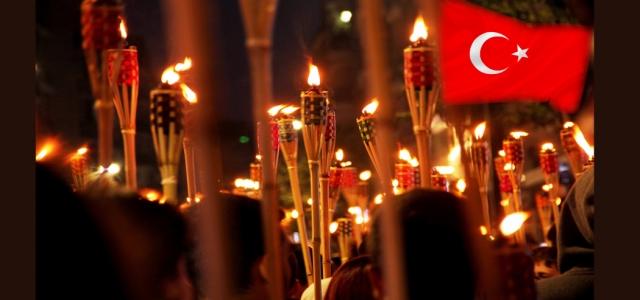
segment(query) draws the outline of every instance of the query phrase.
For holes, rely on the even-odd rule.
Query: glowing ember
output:
[[[186,57],[183,63],[180,63],[176,64],[174,68],[176,72],[179,72],[187,70],[191,68],[192,64],[191,59],[188,57]]]
[[[513,170],[515,169],[515,165],[514,165],[511,163],[506,163],[504,167],[504,170],[507,171]]]
[[[402,149],[399,153],[399,159],[407,162],[411,160],[412,159],[410,154],[408,150],[404,149]]]
[[[381,204],[383,200],[383,195],[381,194],[379,194],[375,197],[374,202],[376,204]]]
[[[330,234],[331,233],[335,233],[338,227],[338,223],[336,222],[332,222],[329,227]]]
[[[528,133],[519,131],[520,132],[511,132],[510,135],[517,139],[519,139],[521,137],[528,136]]]
[[[562,200],[560,200],[562,199],[558,197],[557,199],[556,197],[556,205],[560,205]]]
[[[179,81],[180,77],[178,73],[175,72],[173,67],[168,67],[163,73],[161,79],[162,82],[171,85]]]
[[[524,212],[516,212],[506,216],[500,225],[500,229],[503,235],[507,236],[512,234],[519,230],[529,216],[529,214]]]
[[[417,158],[414,157],[414,158],[409,161],[409,162],[412,166],[413,167],[418,167],[419,165],[419,160],[418,162]]]
[[[504,157],[506,156],[506,152],[503,150],[501,150],[498,152],[499,156]]]
[[[554,145],[551,143],[546,143],[542,145],[541,149],[544,150],[550,150],[555,151]]]
[[[543,191],[548,192],[553,188],[553,185],[551,184],[545,184],[547,185],[543,185],[542,188]]]
[[[393,179],[392,184],[393,187],[397,187],[399,185],[399,181],[397,179]]]
[[[302,122],[298,121],[300,120],[296,120],[292,122],[293,128],[296,130],[298,130],[302,128]]]
[[[488,232],[485,226],[480,226],[480,231],[482,235],[486,235]]]
[[[85,147],[81,148],[77,150],[77,154],[82,155],[83,155],[89,150]]]
[[[300,216],[299,215],[298,211],[294,209],[291,213],[291,217],[295,219],[296,219]]]
[[[286,106],[282,105],[277,105],[268,110],[268,114],[273,117],[274,116],[279,112]]]
[[[416,20],[415,24],[414,25],[414,30],[410,38],[410,41],[415,42],[419,40],[420,39],[426,40],[428,36],[428,34],[426,26],[422,17],[420,15]]]
[[[376,110],[379,104],[380,103],[376,100],[378,99],[373,99],[372,103],[369,104],[362,110],[363,114],[371,114],[375,113]]]
[[[308,78],[308,84],[311,86],[319,86],[320,84],[320,78],[318,69],[315,65],[311,65],[310,68],[310,72]]]
[[[459,179],[456,184],[456,187],[459,192],[462,193],[464,192],[466,188],[466,184],[464,180],[463,179]]]
[[[476,127],[475,131],[474,131],[476,139],[479,140],[483,137],[484,132],[486,128],[486,122],[484,122],[482,123]]]
[[[256,155],[256,159],[259,161],[261,161],[261,155]]]
[[[436,166],[435,168],[438,173],[442,175],[449,175],[454,173],[455,169],[453,166]]]
[[[127,33],[126,28],[124,22],[125,21],[121,18],[120,17],[121,23],[120,21],[120,26],[119,30],[123,39],[126,39],[127,37]]]
[[[335,154],[336,160],[338,161],[342,161],[344,157],[344,151],[342,149],[338,149]]]
[[[159,192],[155,191],[148,191],[145,196],[147,200],[152,201],[156,201],[160,199],[161,195]]]
[[[186,100],[193,104],[197,102],[197,98],[196,94],[186,85],[187,84],[181,83],[180,86],[183,92],[183,96],[184,96]]]
[[[366,171],[361,172],[359,176],[360,180],[365,181],[369,179],[372,175],[371,171],[366,170]]]

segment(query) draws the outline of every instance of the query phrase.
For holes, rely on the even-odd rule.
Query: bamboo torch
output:
[[[82,45],[84,52],[93,95],[95,99],[95,105],[98,121],[98,163],[105,170],[111,165],[113,153],[113,143],[114,103],[111,99],[107,73],[108,65],[108,49],[121,49],[123,45],[123,39],[119,30],[124,7],[119,1],[111,0],[96,1],[92,0],[84,0],[81,5],[81,33],[83,38]]]
[[[185,133],[183,143],[188,193],[188,199],[195,201],[197,193],[196,180],[194,143],[195,133],[195,110],[197,102],[197,96],[186,84],[182,83],[180,85],[183,92],[184,100],[184,111]],[[191,62],[189,58],[186,58],[184,63],[176,65],[176,69],[180,71],[190,68]]]
[[[325,136],[324,135],[325,142],[321,149],[321,157],[320,161],[321,165],[320,175],[321,185],[321,210],[322,216],[321,220],[322,230],[322,238],[323,274],[323,278],[331,277],[332,273],[331,267],[332,263],[331,258],[331,249],[330,245],[331,239],[330,224],[332,221],[333,212],[334,208],[332,199],[331,180],[332,159],[335,147],[336,131],[336,124],[335,111],[329,110],[327,117],[327,122]],[[335,192],[332,194],[335,196]]]
[[[559,211],[557,203],[560,179],[558,158],[556,150],[553,144],[547,143],[542,145],[540,155],[540,163],[542,171],[548,191],[548,195],[550,200],[550,204],[553,215],[554,222],[558,225],[559,219]]]
[[[77,153],[72,156],[71,161],[72,176],[73,178],[76,191],[82,193],[85,189],[87,184],[88,178],[88,171],[87,158],[86,156],[87,148],[84,147],[77,150]]]
[[[350,258],[350,249],[352,232],[353,232],[351,219],[347,218],[340,218],[337,220],[338,224],[338,238],[341,258],[342,264],[346,263]]]
[[[508,172],[505,169],[505,151],[501,149],[498,153],[498,157],[494,158],[494,168],[498,179],[501,198],[500,204],[503,208],[505,216],[515,212],[513,205],[513,190],[509,176]]]
[[[552,197],[550,192],[551,188],[549,184],[546,184],[542,186],[543,193],[538,192],[535,197],[536,199],[536,205],[545,241],[548,245],[552,245],[551,241],[548,238],[548,232],[557,217],[557,212],[553,210],[557,208],[556,201],[554,201]]]
[[[576,179],[579,178],[582,172],[583,165],[588,162],[588,157],[584,147],[581,147],[578,142],[578,137],[584,138],[578,126],[572,122],[566,122],[563,127],[565,127],[560,131],[560,136],[563,148],[568,157],[569,157],[570,167]]]
[[[350,162],[344,162],[345,166],[342,171],[343,175],[342,191],[348,207],[351,211],[349,211],[352,224],[355,224],[356,215],[352,213],[352,209],[358,205],[357,169],[355,167],[349,166]],[[362,237],[358,226],[352,226],[353,234],[353,240],[358,247],[362,241]]]
[[[448,175],[453,173],[453,167],[447,166],[441,166],[432,168],[431,181],[431,185],[433,189],[437,189],[445,191],[449,191],[449,183],[447,178],[447,174]]]
[[[490,169],[490,160],[488,143],[483,138],[486,126],[486,121],[476,127],[475,132],[475,138],[476,138],[471,147],[471,158],[475,173],[475,176],[478,182],[482,205],[485,228],[490,232],[492,231],[489,210],[488,192]]]
[[[381,173],[379,152],[378,145],[378,135],[376,131],[378,117],[375,113],[379,103],[378,103],[377,99],[372,99],[374,100],[363,109],[361,117],[356,119],[360,133],[366,149],[380,178],[387,178]],[[381,183],[385,185],[389,183],[383,182]]]
[[[344,176],[343,167],[341,163],[344,155],[343,149],[338,149],[335,154],[336,159],[336,163],[330,168],[329,179],[329,195],[331,203],[330,204],[330,214],[332,217],[338,201],[340,197],[343,181]]]
[[[295,208],[299,213],[298,219],[296,217],[299,233],[305,268],[309,284],[314,283],[311,261],[309,256],[309,252],[305,217],[304,210],[300,188],[297,163],[298,155],[298,139],[297,132],[293,125],[294,119],[290,114],[294,112],[299,108],[293,107],[287,107],[282,110],[282,116],[278,119],[280,146],[288,171]]]
[[[321,274],[319,266],[321,265],[320,255],[321,249],[321,233],[320,235],[321,224],[319,188],[320,155],[322,147],[324,143],[324,136],[326,132],[328,107],[327,102],[328,92],[319,90],[320,79],[317,67],[311,65],[308,82],[310,86],[309,90],[301,92],[301,100],[302,132],[309,165],[310,175],[312,207],[312,234],[313,256],[313,271],[315,286],[315,291],[316,299],[321,299]]]
[[[158,88],[151,91],[150,95],[151,99],[150,104],[151,131],[162,180],[164,201],[176,205],[178,204],[177,191],[178,177],[178,170],[181,154],[184,135],[184,100],[183,91],[178,83],[180,76],[175,71],[174,67],[170,67],[163,72],[162,79],[162,83]]]
[[[416,176],[415,169],[411,162],[412,159],[410,154],[407,149],[402,149],[399,153],[399,161],[395,165],[395,177],[398,181],[397,190],[398,188],[398,194],[401,194],[413,188],[414,188]]]
[[[123,137],[124,155],[124,168],[127,187],[132,190],[137,190],[137,171],[135,146],[136,124],[136,115],[138,98],[139,76],[138,55],[136,47],[125,45],[125,48],[111,49],[107,51],[108,61],[108,75],[109,83],[120,125],[121,132]],[[121,20],[120,27],[120,32],[124,42],[127,35],[123,20]]]
[[[422,17],[418,17],[414,26],[414,31],[410,39],[413,44],[404,49],[404,70],[405,88],[417,142],[421,176],[423,178],[429,178],[431,174],[430,153],[431,124],[435,108],[437,93],[439,92],[437,84],[434,84],[435,79],[434,72],[435,56],[434,58],[435,47],[427,43],[427,39],[428,33]],[[422,187],[430,187],[430,180],[422,180]]]
[[[522,204],[521,200],[520,189],[524,165],[524,157],[525,159],[523,140],[521,137],[529,135],[525,132],[512,132],[508,138],[503,141],[503,149],[505,152],[505,165],[504,170],[508,172],[513,190],[513,203],[516,212],[522,212]],[[525,237],[524,230],[521,226],[520,228],[515,236],[521,244],[525,245]]]

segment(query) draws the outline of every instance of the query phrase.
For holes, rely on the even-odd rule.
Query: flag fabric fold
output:
[[[548,102],[554,108],[564,113],[573,113],[578,109],[584,87],[591,50],[591,28],[573,25],[532,25],[469,3],[458,1],[444,1],[441,5],[440,59],[443,94],[443,103],[447,105],[474,104],[496,102]]]

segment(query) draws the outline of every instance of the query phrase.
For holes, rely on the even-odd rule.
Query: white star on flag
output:
[[[517,51],[511,54],[518,57],[518,62],[519,62],[521,58],[526,57],[524,58],[528,58],[528,57],[526,53],[528,50],[528,48],[523,50],[523,48],[522,50],[518,44],[517,47],[518,51]]]

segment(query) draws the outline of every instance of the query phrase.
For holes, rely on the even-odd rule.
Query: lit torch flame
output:
[[[83,155],[89,150],[85,147],[78,149],[77,152],[78,155]]]
[[[453,166],[436,166],[435,168],[438,173],[442,175],[449,175],[454,173],[455,169]]]
[[[567,122],[562,126],[567,129],[573,127],[575,124],[572,122]]]
[[[187,70],[191,68],[192,64],[191,59],[188,57],[186,57],[183,63],[180,63],[176,64],[174,68],[176,72],[179,72]]]
[[[332,222],[329,227],[330,234],[331,233],[335,233],[338,227],[338,223],[336,222]]]
[[[344,157],[344,151],[342,149],[338,149],[335,154],[336,160],[338,161],[342,161]]]
[[[409,162],[414,168],[419,166],[419,160],[418,162],[417,158],[414,157],[414,158],[409,161]]]
[[[299,216],[299,215],[298,211],[294,209],[293,211],[292,209],[291,216],[293,219],[297,219]]]
[[[383,199],[383,195],[381,194],[379,194],[375,197],[374,202],[376,204],[381,204]]]
[[[552,190],[553,186],[552,184],[546,184],[542,186],[542,190],[546,192],[549,192],[551,188]]]
[[[235,180],[235,186],[238,188],[244,187],[244,179],[239,178]]]
[[[428,36],[428,34],[426,26],[422,17],[418,16],[414,25],[414,30],[410,38],[411,41],[414,42],[418,41],[420,39],[426,40]]]
[[[485,226],[480,226],[480,230],[482,235],[486,235],[488,232]]]
[[[466,188],[466,184],[464,180],[463,179],[459,179],[456,184],[456,187],[459,192],[462,193],[464,192]]]
[[[282,113],[288,115],[293,113],[299,109],[299,107],[289,106],[282,109],[281,110]]]
[[[182,90],[184,98],[192,104],[197,103],[197,96],[186,84],[182,83],[181,82],[180,86]]]
[[[575,137],[576,142],[585,152],[588,156],[590,159],[594,154],[593,148],[588,144],[583,134],[579,129],[575,128],[574,139]]]
[[[364,181],[368,181],[366,180],[370,179],[371,175],[372,175],[371,171],[366,170],[366,171],[361,172],[359,176],[360,180]]]
[[[177,82],[180,78],[179,74],[175,72],[173,67],[168,67],[163,73],[161,79],[162,82],[171,85]]]
[[[399,159],[405,161],[409,162],[412,159],[410,154],[408,150],[404,149],[402,149],[399,153]]]
[[[484,132],[486,128],[486,122],[482,122],[484,123],[479,124],[476,128],[474,132],[475,134],[476,139],[479,140],[483,137]]]
[[[504,170],[507,171],[515,170],[515,165],[514,165],[511,163],[506,163],[504,166]]]
[[[257,154],[259,155],[256,155],[256,159],[259,161],[261,161],[261,155]]]
[[[523,224],[529,216],[529,214],[525,212],[516,212],[506,216],[500,225],[500,229],[503,235],[507,236],[513,234],[521,228]]]
[[[268,110],[268,114],[272,117],[273,117],[285,107],[284,105],[277,105]]]
[[[369,104],[362,110],[363,114],[373,114],[376,110],[379,104],[378,100],[377,99],[373,99],[372,103]]]
[[[45,156],[51,153],[54,147],[54,144],[52,143],[47,143],[39,152],[36,157],[36,161],[40,161],[44,159]]]
[[[126,28],[124,22],[124,21],[121,17],[120,20],[120,26],[119,30],[123,39],[126,39],[127,37],[127,33]]]
[[[528,133],[527,132],[523,132],[520,131],[516,132],[511,132],[510,135],[517,139],[519,139],[521,137],[528,136]]]
[[[506,152],[503,150],[499,150],[498,154],[500,155],[498,156],[504,157],[506,156]]]
[[[541,148],[543,151],[548,150],[555,151],[554,145],[551,143],[547,143],[543,144]]]
[[[311,64],[310,67],[310,72],[308,78],[308,84],[311,86],[319,86],[320,84],[320,78],[318,69],[315,65]]]

